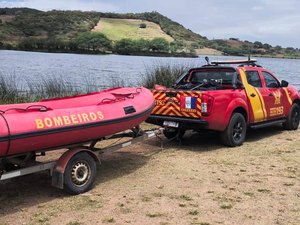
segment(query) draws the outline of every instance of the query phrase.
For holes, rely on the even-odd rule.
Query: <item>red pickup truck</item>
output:
[[[268,70],[256,64],[256,60],[247,60],[214,62],[209,63],[198,68],[193,68],[179,78],[172,88],[166,88],[162,86],[158,86],[153,90],[153,94],[156,100],[156,104],[147,122],[165,127],[164,135],[168,138],[181,138],[186,130],[201,130],[206,129],[220,132],[221,139],[224,144],[231,147],[242,145],[245,139],[246,133],[248,127],[259,128],[279,123],[287,130],[294,130],[298,129],[300,114],[300,95],[297,89],[283,80],[281,82]]]

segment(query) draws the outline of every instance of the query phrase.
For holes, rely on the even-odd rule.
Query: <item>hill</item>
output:
[[[299,49],[292,48],[283,48],[279,46],[274,47],[266,43],[257,42],[242,41],[237,38],[231,38],[228,40],[209,40],[205,37],[195,33],[178,23],[173,21],[157,12],[119,14],[115,13],[88,12],[76,11],[61,11],[55,10],[45,12],[33,9],[25,8],[0,8],[0,49],[13,49],[64,52],[107,53],[112,52],[122,54],[169,54],[173,55],[192,54],[200,53],[205,54],[246,55],[251,54],[256,55],[276,57],[300,57],[300,53]]]

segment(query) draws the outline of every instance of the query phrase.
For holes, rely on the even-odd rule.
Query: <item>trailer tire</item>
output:
[[[246,135],[246,131],[247,127],[246,122],[244,116],[240,113],[234,113],[231,117],[229,121],[229,123],[227,127],[221,134],[221,140],[223,144],[230,147],[234,147],[242,145],[245,139]]]
[[[76,195],[87,191],[91,189],[95,181],[96,175],[96,163],[94,159],[87,153],[86,152],[82,152],[73,156],[69,161],[65,170],[64,175],[64,188],[68,193]]]
[[[300,108],[298,104],[294,103],[291,108],[289,114],[287,118],[287,121],[283,123],[283,125],[284,129],[289,130],[297,130],[299,125],[300,115]]]

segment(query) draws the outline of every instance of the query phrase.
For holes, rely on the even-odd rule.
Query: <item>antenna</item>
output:
[[[207,63],[207,65],[211,65],[210,64],[208,56],[206,56],[205,59]]]

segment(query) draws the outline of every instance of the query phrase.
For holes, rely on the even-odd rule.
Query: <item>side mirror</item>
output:
[[[288,87],[289,83],[287,81],[283,80],[281,82],[281,87]]]

